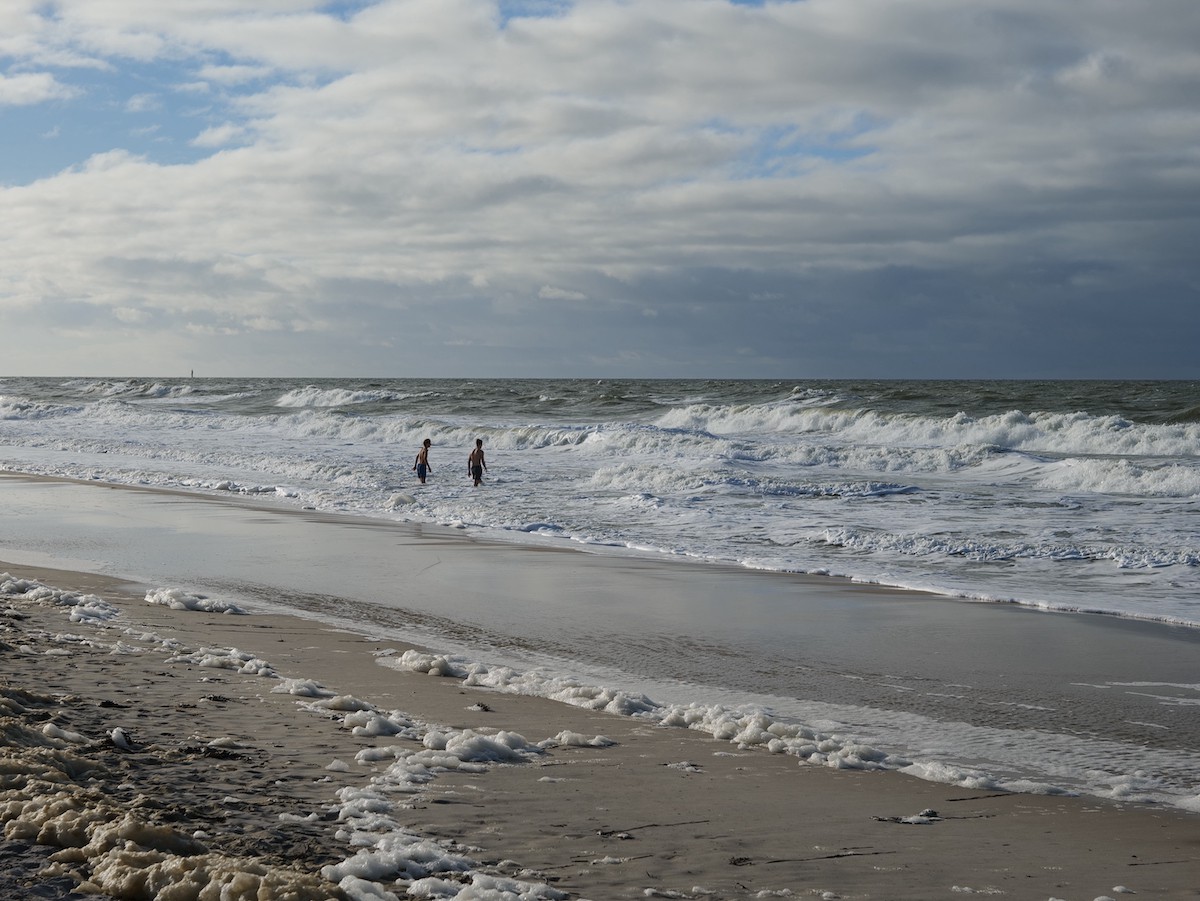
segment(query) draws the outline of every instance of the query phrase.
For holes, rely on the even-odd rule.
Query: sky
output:
[[[26,0],[0,3],[0,375],[161,375],[875,378],[1200,378],[1200,4],[1193,0],[781,0]]]

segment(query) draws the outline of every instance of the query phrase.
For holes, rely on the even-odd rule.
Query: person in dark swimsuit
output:
[[[481,484],[483,473],[487,468],[482,446],[483,444],[482,439],[476,439],[474,450],[470,453],[467,465],[469,473],[473,479],[475,487]]]

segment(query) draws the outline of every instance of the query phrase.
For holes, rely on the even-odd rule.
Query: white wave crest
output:
[[[721,406],[698,404],[676,408],[659,417],[654,424],[663,429],[675,429],[716,436],[760,436],[766,434],[818,437],[844,445],[920,448],[950,448],[967,445],[1061,455],[1075,454],[1165,456],[1194,453],[1200,445],[1200,423],[1157,425],[1135,423],[1118,416],[1100,416],[1083,413],[1029,413],[1015,411],[976,418],[961,413],[945,418],[888,414],[867,410],[836,410],[784,404]]]
[[[286,392],[275,401],[275,406],[284,408],[331,407],[386,402],[399,399],[399,395],[389,391],[377,390],[325,389],[312,385]]]
[[[77,386],[80,394],[87,396],[97,396],[106,398],[129,399],[159,399],[189,396],[195,392],[193,386],[186,384],[164,384],[160,382],[147,382],[136,379],[114,381],[104,380],[82,383]]]
[[[77,408],[41,402],[33,402],[22,398],[4,395],[0,395],[0,420],[18,421],[23,420],[31,421],[66,415],[77,412]]]
[[[1040,486],[1051,490],[1124,495],[1186,498],[1200,497],[1200,467],[1175,463],[1159,466],[1139,465],[1123,459],[1100,458],[1096,459],[1069,459],[1057,465],[1040,480]]]

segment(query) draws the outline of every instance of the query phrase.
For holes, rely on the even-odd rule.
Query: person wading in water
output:
[[[428,455],[431,444],[431,439],[426,438],[416,457],[413,469],[416,473],[420,483],[425,484],[427,474],[432,472],[428,459]]]
[[[484,455],[482,439],[476,439],[475,444],[475,448],[471,452],[469,456],[467,465],[469,473],[474,481],[474,486],[480,486],[483,474],[487,467]]]

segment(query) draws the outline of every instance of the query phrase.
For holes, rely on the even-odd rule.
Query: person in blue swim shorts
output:
[[[413,469],[416,473],[420,483],[425,484],[427,474],[432,472],[431,468],[429,464],[428,455],[431,444],[431,439],[426,438],[416,457]]]

